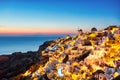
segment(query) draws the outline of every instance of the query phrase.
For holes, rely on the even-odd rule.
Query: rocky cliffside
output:
[[[0,58],[0,80],[3,79],[10,79],[10,78],[15,76],[21,73],[23,73],[31,67],[29,66],[31,66],[38,63],[43,62],[45,62],[45,60],[48,60],[48,58],[44,58],[46,59],[44,60],[43,56],[41,59],[41,51],[43,50],[53,42],[55,41],[47,41],[45,42],[39,47],[38,51],[35,52],[29,51],[26,53],[16,52],[9,55],[1,55]],[[43,59],[42,61],[40,60]]]
[[[89,33],[85,33],[81,35],[73,36],[67,36],[64,38],[60,38],[53,41],[47,41],[42,44],[36,52],[32,52],[30,51],[26,53],[17,52],[10,55],[4,55],[0,56],[0,80],[120,80],[120,33],[120,28],[114,27],[109,27],[105,29],[107,30],[94,31]]]

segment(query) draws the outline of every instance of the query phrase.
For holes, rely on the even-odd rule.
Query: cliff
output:
[[[0,79],[5,80],[119,80],[120,78],[120,34],[116,33],[113,33],[119,31],[119,28],[117,27],[110,26],[110,29],[109,27],[104,30],[96,31],[82,34],[75,36],[69,36],[69,35],[64,38],[60,38],[53,41],[47,41],[40,46],[38,50],[39,51],[34,52],[20,53],[21,52],[15,53],[11,55],[4,55],[0,56]]]
[[[45,58],[45,60],[40,61],[42,60],[40,59],[44,59],[44,58],[44,57],[41,58],[41,51],[45,49],[46,49],[47,45],[48,46],[53,42],[55,41],[47,41],[45,42],[39,47],[38,51],[35,52],[29,51],[26,53],[16,52],[9,55],[1,55],[0,58],[0,79],[4,78],[7,79],[8,79],[21,73],[23,73],[31,67],[29,66],[31,66],[38,63],[42,62],[42,63],[46,62],[44,61],[49,59],[46,57]]]

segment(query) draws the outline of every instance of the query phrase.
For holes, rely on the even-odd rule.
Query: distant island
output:
[[[47,41],[40,45],[38,50],[36,51],[29,51],[25,53],[20,52],[16,52],[9,55],[1,55],[0,58],[0,80],[112,80],[119,80],[120,78],[120,31],[120,27],[112,25],[104,29],[99,31],[94,27],[92,28],[90,32],[85,32],[81,29],[78,30],[78,34],[74,36],[69,35],[63,38],[59,38],[55,40]]]

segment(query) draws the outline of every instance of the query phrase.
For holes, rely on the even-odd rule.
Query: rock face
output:
[[[45,57],[43,61],[43,58],[40,58],[41,52],[43,50],[53,42],[55,41],[47,41],[42,45],[40,46],[38,51],[35,52],[29,51],[26,53],[16,52],[10,55],[1,55],[0,58],[0,80],[3,79],[8,79],[17,75],[21,73],[23,73],[31,67],[29,66],[33,66],[32,65],[37,63],[40,62],[41,59],[44,63],[45,60],[46,62]],[[46,59],[48,60],[47,57]]]
[[[46,47],[50,46],[51,43],[55,43],[55,41],[51,40],[52,41],[47,41],[43,43],[43,44],[39,46],[38,53],[42,52],[41,51],[46,49]]]
[[[38,61],[39,61],[39,54],[38,56],[37,52],[32,52],[34,53],[14,53],[11,55],[6,55],[0,56],[0,78],[4,78],[2,77],[6,78],[9,78],[18,74],[25,71],[32,65]]]

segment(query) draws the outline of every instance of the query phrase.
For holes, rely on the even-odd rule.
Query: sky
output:
[[[92,27],[96,27],[97,29],[101,29],[105,28],[110,25],[120,25],[120,0],[0,0],[0,34],[49,34],[72,33],[76,33],[78,28],[80,28],[84,30],[85,31],[89,31]]]

